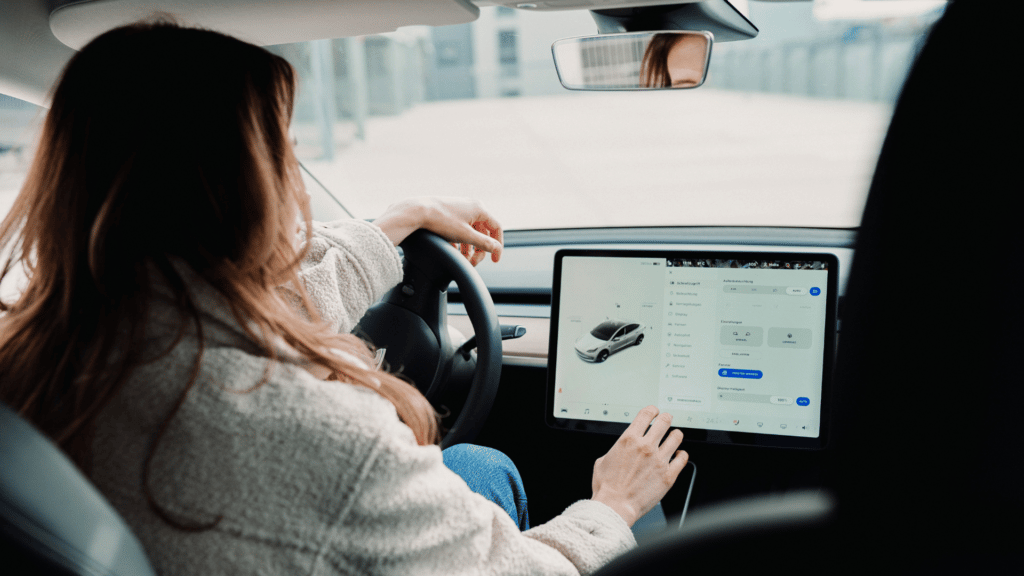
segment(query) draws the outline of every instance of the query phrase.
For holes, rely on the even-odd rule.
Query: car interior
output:
[[[631,419],[628,405],[622,417],[596,417],[602,406],[622,407],[597,397],[579,413],[558,395],[603,370],[595,379],[633,387],[639,354],[656,354],[651,387],[675,374],[672,333],[665,275],[733,274],[756,291],[800,274],[816,279],[785,295],[753,297],[812,302],[814,338],[804,386],[763,395],[751,416],[721,409],[724,394],[741,401],[772,370],[795,370],[789,360],[770,370],[772,358],[803,346],[801,332],[767,327],[731,337],[718,316],[695,336],[725,347],[708,360],[718,399],[703,423],[673,422],[683,430],[691,463],[656,509],[633,527],[640,546],[603,567],[597,574],[702,573],[723,569],[805,573],[1021,573],[1024,502],[1021,425],[1015,420],[1024,395],[1018,362],[1024,339],[1016,257],[1022,244],[1011,192],[1019,189],[1013,126],[1021,124],[1007,73],[1012,69],[1010,19],[992,4],[952,0],[928,31],[900,91],[872,175],[859,225],[847,227],[732,225],[623,226],[507,229],[501,263],[473,268],[444,239],[419,231],[403,245],[405,279],[368,312],[355,332],[387,350],[387,361],[414,381],[445,416],[443,446],[469,442],[501,450],[517,465],[528,493],[531,525],[543,524],[576,501],[590,497],[593,468]],[[762,31],[727,1],[594,0],[520,2],[452,0],[369,2],[271,1],[254,8],[239,0],[5,0],[0,9],[0,93],[40,105],[74,48],[113,26],[164,9],[265,45],[376,34],[407,26],[448,26],[471,22],[481,10],[497,6],[520,11],[592,11],[596,41],[639,32],[682,31],[708,33],[703,75],[714,78],[716,41],[742,43]],[[125,523],[61,452],[6,406],[0,408],[0,555],[21,574],[152,574],[146,554]],[[601,356],[581,335],[606,320],[644,325],[643,339]],[[621,290],[587,281],[608,279],[611,261],[659,263],[655,284]],[[758,418],[776,406],[801,415],[779,431],[761,432]],[[703,306],[745,298],[713,283]],[[668,411],[691,398],[665,399],[654,393],[651,402]],[[602,80],[595,90],[631,90],[638,101],[649,94]],[[634,291],[656,289],[651,310]],[[628,202],[645,203],[644,192],[630,190]],[[863,4],[898,4],[912,0],[877,0]],[[814,201],[831,202],[826,189]]]

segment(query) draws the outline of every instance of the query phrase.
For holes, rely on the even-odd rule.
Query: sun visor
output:
[[[280,0],[274,1],[224,0],[55,0],[49,19],[51,31],[57,39],[71,48],[78,49],[100,34],[115,27],[165,13],[183,25],[196,25],[226,33],[256,45],[271,45],[311,40],[376,34],[393,31],[400,27],[415,25],[439,26],[472,22],[479,16],[479,9],[468,0],[333,0],[327,3],[320,0]]]

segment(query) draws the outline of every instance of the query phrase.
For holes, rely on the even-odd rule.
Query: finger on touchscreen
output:
[[[627,429],[625,433],[630,433],[642,436],[659,412],[658,408],[652,404],[639,411],[634,419]]]
[[[662,412],[651,421],[648,431],[649,434],[654,436],[659,439],[663,437],[668,430],[672,421],[672,417],[669,413]]]

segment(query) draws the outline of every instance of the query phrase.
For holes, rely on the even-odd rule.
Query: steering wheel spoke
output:
[[[500,328],[491,297],[478,273],[461,254],[446,241],[431,232],[418,230],[400,244],[404,252],[404,280],[368,310],[353,332],[379,348],[386,348],[385,361],[390,370],[409,378],[436,408],[452,392],[462,397],[459,378],[469,378],[466,363],[454,361],[455,349],[450,339],[447,324],[447,288],[453,280],[462,296],[475,333],[477,356],[468,393],[461,411],[442,441],[444,447],[473,440],[485,422],[495,397],[500,376],[502,352]]]

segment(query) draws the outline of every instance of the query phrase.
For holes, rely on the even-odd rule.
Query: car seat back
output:
[[[849,561],[872,567],[870,558],[887,558],[888,568],[908,572],[947,572],[958,566],[973,572],[1001,566],[1019,548],[1020,528],[1007,529],[1006,518],[1019,525],[1024,502],[1019,411],[1024,407],[1024,390],[1018,360],[1024,347],[1024,322],[1017,261],[1022,247],[1018,212],[1009,192],[1022,190],[1015,172],[1020,147],[1009,142],[1018,137],[1020,112],[1007,58],[1017,50],[1010,21],[990,3],[954,1],[934,27],[903,87],[878,161],[857,240],[842,315],[826,483],[837,497],[838,538],[856,542],[871,555],[849,554]]]
[[[681,529],[668,531],[643,542],[640,547],[618,557],[596,572],[593,576],[629,576],[640,574],[674,575],[679,574],[706,574],[722,572],[749,573],[776,572],[780,557],[792,558],[786,565],[785,574],[819,574],[826,567],[819,563],[818,553],[822,532],[829,527],[834,514],[834,503],[827,493],[815,491],[802,491],[780,496],[756,496],[725,502],[688,515]],[[799,543],[800,549],[794,549],[793,543]]]
[[[0,555],[3,559],[3,573],[11,575],[32,574],[50,574],[76,576],[150,576],[154,574],[139,542],[116,512],[74,465],[53,443],[7,406],[0,403]]]

